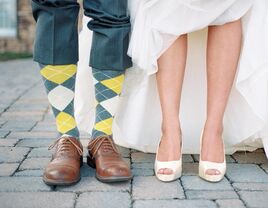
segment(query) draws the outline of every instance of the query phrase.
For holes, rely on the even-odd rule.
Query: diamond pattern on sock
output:
[[[94,79],[95,87],[96,110],[96,114],[95,123],[92,133],[92,137],[93,139],[101,135],[112,135],[112,129],[113,119],[117,109],[119,98],[121,92],[124,79],[124,71],[104,70],[92,69]]]
[[[112,135],[112,130],[111,125],[112,127],[113,118],[111,117],[105,120],[102,120],[96,123],[94,127],[94,129],[99,130],[97,131],[102,132],[106,134],[107,135]]]
[[[74,98],[75,78],[77,69],[77,65],[48,65],[41,68],[40,72],[43,77],[44,83],[47,91],[49,103],[50,103],[56,120],[57,129],[60,134],[67,134],[77,138],[79,137],[79,133],[74,116],[74,108],[73,104]]]
[[[56,87],[48,93],[48,99],[52,106],[59,110],[59,111],[63,111],[67,106],[74,98],[74,92],[71,90],[67,88],[60,85]],[[62,96],[59,96],[60,95]]]
[[[61,133],[66,134],[64,133],[69,134],[66,132],[68,132],[76,127],[76,123],[74,117],[64,112],[60,112],[56,117],[56,120],[57,128]]]
[[[116,77],[110,79],[104,80],[100,82],[102,84],[111,90],[118,94],[120,94],[122,90],[122,84],[124,79],[124,75],[123,74]]]
[[[42,75],[42,76],[51,81],[58,84],[61,84],[67,80],[71,78],[75,75],[77,70],[77,66],[75,65],[47,65],[47,66],[43,68],[40,72]]]

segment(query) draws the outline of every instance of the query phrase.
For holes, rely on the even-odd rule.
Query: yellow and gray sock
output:
[[[99,70],[93,68],[92,71],[94,79],[95,85],[96,112],[95,123],[94,127],[92,131],[92,139],[102,135],[112,135],[112,125],[114,116],[118,106],[119,96],[121,92],[124,79],[124,71],[106,70]]]
[[[69,65],[40,65],[41,67],[40,73],[42,75],[48,96],[49,103],[51,104],[54,115],[55,115],[57,128],[58,131],[61,135],[66,134],[74,137],[79,139],[79,133],[74,116],[74,95],[75,81],[77,69],[77,66],[73,64]]]

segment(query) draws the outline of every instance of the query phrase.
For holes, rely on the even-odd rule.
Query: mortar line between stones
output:
[[[246,204],[242,199],[240,195],[238,190],[233,186],[233,183],[227,175],[225,175],[225,177],[230,184],[237,195],[239,200],[242,202],[245,207],[247,207]]]
[[[7,122],[8,121],[4,121],[4,123],[0,124],[0,128],[2,128]]]
[[[215,204],[217,208],[220,208],[220,206],[216,201],[219,199],[214,199],[209,201],[213,201]]]
[[[182,188],[185,200],[186,198],[187,200],[186,192],[185,194],[185,189],[183,185],[183,183],[180,177],[179,180],[178,180]]]
[[[9,132],[2,138],[7,138],[9,134],[10,136],[11,132],[12,131],[7,131]]]
[[[193,154],[190,154],[191,158],[193,159],[193,163],[198,162],[195,158]]]
[[[258,165],[260,168],[261,169],[267,174],[268,172],[266,172],[266,170],[261,166],[265,164],[264,163],[260,163],[262,164],[258,164]]]
[[[37,122],[44,121],[45,117],[45,115],[49,113],[50,107],[49,102],[46,110],[42,117],[43,118],[39,121]]]
[[[76,208],[77,202],[78,199],[81,193],[77,192],[76,191],[74,201],[73,208]]]
[[[16,171],[20,172],[18,171],[23,162],[24,162],[32,150],[34,148],[30,147],[28,148],[30,148],[28,152],[26,154],[22,160],[19,164],[17,168],[13,173],[11,176],[12,178],[16,172],[18,172]]]
[[[14,145],[15,148],[22,139],[23,141],[23,138],[19,138],[18,140]]]
[[[26,132],[31,132],[32,131],[34,127],[36,127],[39,121],[34,122],[36,123]]]

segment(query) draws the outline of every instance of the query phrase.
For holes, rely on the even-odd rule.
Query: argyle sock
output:
[[[49,103],[50,103],[56,120],[57,130],[61,135],[66,134],[74,137],[78,139],[79,137],[79,133],[74,116],[74,97],[75,79],[77,70],[77,66],[73,64],[69,65],[40,65],[41,67],[40,73],[42,75],[48,96]]]
[[[93,68],[92,71],[95,83],[95,88],[96,110],[95,124],[92,133],[92,139],[102,135],[112,135],[112,127],[113,119],[118,105],[119,97],[121,92],[124,79],[124,71],[106,70],[99,70]]]

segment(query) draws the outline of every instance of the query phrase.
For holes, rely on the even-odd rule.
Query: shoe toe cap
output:
[[[45,172],[44,173],[44,177],[50,180],[67,181],[65,182],[76,181],[79,176],[79,171],[74,171],[76,170],[72,167],[66,166],[59,166],[55,167],[50,167],[46,168]]]

